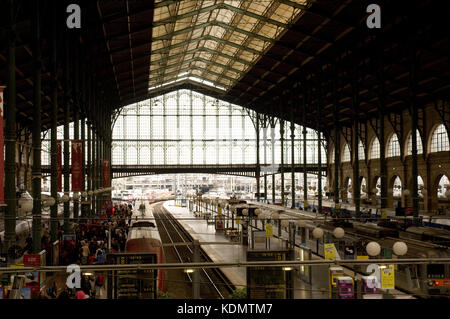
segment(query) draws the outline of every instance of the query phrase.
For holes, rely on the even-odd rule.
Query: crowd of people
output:
[[[133,209],[132,203],[117,203],[105,209],[103,214],[85,223],[78,223],[74,225],[74,233],[69,236],[63,236],[63,229],[61,226],[58,235],[61,247],[59,258],[60,265],[66,265],[73,264],[86,265],[103,264],[107,263],[106,257],[107,253],[124,252]],[[96,274],[84,274],[81,278],[81,287],[77,289],[68,289],[65,284],[59,290],[55,281],[48,289],[43,289],[40,293],[39,298],[44,299],[85,299],[89,298],[93,299],[99,296],[104,279],[103,274],[100,273]],[[51,251],[51,240],[48,231],[45,229],[41,242],[42,248]]]

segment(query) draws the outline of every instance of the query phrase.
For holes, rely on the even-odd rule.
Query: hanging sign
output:
[[[110,187],[110,161],[105,159],[103,161],[103,187]]]
[[[266,223],[265,228],[266,233],[266,237],[273,237],[273,225],[270,223]]]
[[[0,86],[0,205],[5,203],[4,202],[4,121],[3,94],[4,86]]]
[[[63,141],[59,140],[57,142],[57,161],[56,159],[57,165],[57,190],[58,192],[62,192],[62,142]]]
[[[71,146],[72,158],[71,175],[72,173],[72,191],[74,192],[78,192],[82,191],[82,141],[80,140],[72,140]]]
[[[325,259],[328,260],[335,260],[335,247],[334,243],[326,243],[328,244],[324,244],[324,251]]]
[[[395,276],[394,265],[390,265],[385,268],[381,268],[381,288],[384,289],[395,289]]]

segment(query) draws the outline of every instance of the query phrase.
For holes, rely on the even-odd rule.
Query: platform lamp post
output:
[[[257,208],[254,210],[255,220],[255,228],[257,228],[258,227],[257,222],[259,218],[258,217],[261,213],[261,209]]]
[[[244,240],[248,240],[248,225],[250,224],[249,219],[249,211],[247,208],[242,210],[242,214],[243,216],[241,221],[241,225],[242,233],[241,231],[242,244],[246,245]]]
[[[315,227],[312,232],[313,238],[316,239],[316,252],[319,253],[319,241],[324,235],[324,231],[319,227]]]
[[[306,244],[306,236],[305,229],[307,225],[305,220],[299,219],[297,221],[297,226],[300,231],[301,244]]]

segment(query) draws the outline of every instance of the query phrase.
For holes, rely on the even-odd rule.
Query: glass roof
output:
[[[258,60],[298,17],[302,10],[293,4],[307,5],[307,0],[260,0],[256,1],[246,0],[186,0],[173,2],[165,0],[156,0],[155,6],[149,86],[149,90],[152,91],[168,84],[187,80],[191,80],[226,91],[230,89]]]

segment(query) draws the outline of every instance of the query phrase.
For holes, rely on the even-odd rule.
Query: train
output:
[[[151,253],[156,255],[156,263],[165,263],[165,257],[159,232],[154,218],[153,213],[150,209],[145,211],[145,220],[140,220],[141,216],[141,213],[135,213],[138,215],[132,217],[132,222],[130,226],[125,247],[125,253],[143,253],[147,254]],[[167,291],[167,271],[162,269],[157,269],[157,287],[159,291],[166,293]],[[151,281],[147,281],[143,281],[151,284]],[[144,293],[143,298],[146,297]]]

